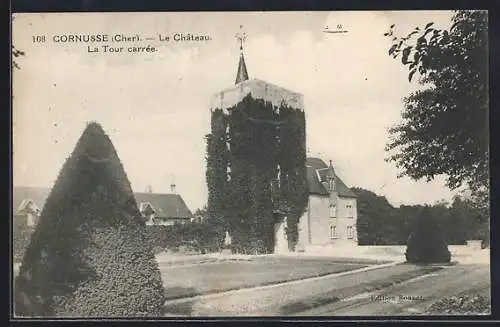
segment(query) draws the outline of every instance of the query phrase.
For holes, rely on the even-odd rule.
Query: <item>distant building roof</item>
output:
[[[156,212],[156,216],[162,218],[192,218],[193,215],[180,195],[176,194],[141,193],[134,193],[138,207],[142,203],[149,203]],[[45,203],[51,189],[40,187],[33,187],[17,186],[13,188],[13,207],[14,213],[17,213],[20,208],[24,200],[31,200],[41,209]]]
[[[38,187],[14,187],[12,197],[12,208],[15,214],[17,213],[24,201],[31,200],[35,204],[41,209],[45,202],[50,190],[48,188]]]
[[[333,175],[335,179],[335,187],[337,191],[339,196],[344,197],[356,197],[356,195],[351,191],[334,171],[333,168],[328,170],[329,166],[321,159],[312,157],[306,159],[307,176],[309,191],[310,194],[327,195],[329,194],[328,190],[323,186],[322,182],[327,181],[326,180],[329,175]]]
[[[176,194],[169,194],[147,193],[134,193],[137,204],[140,205],[140,203],[147,203],[151,204],[154,210],[157,217],[166,218],[192,218],[193,214],[192,213],[180,195]]]

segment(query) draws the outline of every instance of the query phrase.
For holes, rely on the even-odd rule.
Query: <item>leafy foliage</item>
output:
[[[229,143],[231,175],[230,181],[231,197],[231,215],[229,219],[234,220],[229,234],[236,233],[232,239],[236,250],[244,252],[272,252],[274,247],[274,224],[273,207],[271,191],[271,184],[276,177],[277,161],[277,148],[276,126],[270,123],[256,123],[266,121],[273,122],[277,118],[272,103],[267,103],[262,100],[255,100],[248,96],[229,110]]]
[[[27,225],[22,226],[18,226],[14,225],[13,232],[13,238],[12,242],[13,246],[13,261],[16,263],[21,262],[24,256],[25,251],[30,242],[31,236],[33,232],[33,227],[25,226]],[[16,218],[15,216],[14,220],[21,220]]]
[[[12,52],[12,56],[15,58],[22,57],[20,56],[25,56],[25,52],[18,49],[13,45],[11,47]],[[15,68],[20,69],[20,67],[16,61],[13,58],[12,63],[14,67]]]
[[[225,218],[227,214],[227,210],[225,205],[225,201],[228,195],[228,177],[227,172],[229,155],[226,143],[227,118],[219,108],[212,112],[211,121],[211,133],[206,136],[207,144],[207,155],[206,159],[207,163],[206,178],[208,189],[208,193],[207,214],[206,221],[216,228],[215,238],[214,242],[219,244],[219,248],[223,246],[225,232],[228,228],[227,222]]]
[[[476,202],[472,201],[471,199],[456,197],[450,210],[450,214],[451,218],[447,226],[452,231],[452,239],[461,240],[463,244],[467,240],[482,240],[483,246],[488,246],[490,242],[490,235],[489,212],[482,207],[478,207]]]
[[[351,188],[357,196],[358,214],[358,245],[405,245],[415,223],[419,218],[424,206],[420,205],[402,205],[398,208],[393,207],[386,198],[375,193],[361,188]],[[489,244],[489,216],[487,211],[477,207],[472,200],[457,196],[451,205],[444,203],[438,203],[427,208],[439,223],[447,244],[464,245],[468,239],[482,239],[484,247]]]
[[[401,63],[409,69],[408,78],[411,82],[416,74],[420,74],[419,83],[423,88],[410,94],[405,100],[402,123],[394,127],[390,131],[392,137],[387,146],[387,151],[396,151],[387,160],[394,162],[398,168],[402,169],[402,175],[407,175],[415,179],[425,178],[429,180],[440,174],[448,175],[447,183],[450,188],[455,189],[464,185],[468,186],[480,203],[487,205],[489,177],[488,112],[488,28],[487,11],[456,11],[450,30],[441,30],[434,27],[433,23],[428,23],[422,30],[418,27],[405,37],[394,37],[394,24],[385,35],[392,38],[393,44],[389,50],[389,55],[395,58],[401,58]]]
[[[491,299],[478,294],[460,294],[462,295],[444,298],[432,304],[426,313],[434,315],[438,314],[445,315],[468,315],[491,314]]]
[[[218,226],[213,225],[213,223],[204,221],[206,222],[196,223],[176,224],[168,226],[155,225],[153,226],[147,226],[148,240],[152,248],[155,248],[162,251],[165,250],[170,250],[177,251],[181,246],[185,246],[195,251],[199,251],[203,253],[216,252],[220,250],[221,246],[218,237]]]
[[[442,229],[432,211],[429,207],[423,207],[420,212],[418,218],[413,223],[412,230],[408,239],[407,248],[405,255],[408,262],[415,263],[434,263],[449,262],[451,258],[451,254],[448,249]]]
[[[405,219],[398,214],[398,210],[389,203],[385,197],[376,194],[370,191],[359,188],[352,188],[353,192],[357,195],[358,217],[357,225],[358,235],[358,245],[381,245],[404,244],[408,236],[405,227]]]
[[[158,316],[162,310],[164,297],[161,276],[156,264],[152,251],[144,251],[146,243],[145,230],[142,229],[133,233],[125,226],[96,228],[92,234],[90,245],[82,252],[88,257],[87,262],[95,277],[83,281],[69,297],[57,298],[57,315],[63,316],[88,317],[112,317],[141,316]]]
[[[62,168],[45,204],[38,224],[32,236],[21,265],[19,274],[15,281],[15,311],[18,316],[152,316],[159,315],[164,302],[164,297],[161,276],[151,248],[147,245],[144,222],[139,212],[129,182],[122,165],[109,138],[98,124],[90,122],[80,138],[73,152]]]
[[[289,245],[292,250],[297,242],[297,223],[307,204],[307,190],[305,168],[305,119],[304,112],[282,105],[278,108],[266,101],[253,99],[249,94],[237,104],[229,109],[227,115],[219,109],[212,111],[212,133],[207,136],[207,181],[209,192],[208,213],[209,217],[225,217],[219,220],[211,218],[212,222],[222,225],[229,230],[232,240],[233,249],[237,252],[253,253],[272,252],[274,248],[274,236],[275,210],[284,211],[288,218]],[[225,158],[217,160],[213,158]]]
[[[305,161],[306,163],[305,132],[305,115],[303,111],[296,110],[287,106],[281,106],[279,112],[280,120],[286,123],[280,128],[281,138],[281,145],[279,155],[279,163],[280,171],[279,178],[281,187],[280,194],[283,201],[280,205],[279,209],[288,213],[287,218],[287,228],[286,228],[288,244],[291,251],[295,250],[298,239],[298,227],[299,219],[303,214],[308,202],[308,191]]]

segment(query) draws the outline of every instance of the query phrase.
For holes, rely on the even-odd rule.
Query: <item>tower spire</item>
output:
[[[246,33],[245,33],[241,31],[243,27],[244,26],[240,25],[240,32],[236,34],[236,37],[240,43],[240,56],[237,74],[235,84],[239,84],[241,82],[249,79],[247,70],[244,58],[243,49],[243,45],[246,39]]]

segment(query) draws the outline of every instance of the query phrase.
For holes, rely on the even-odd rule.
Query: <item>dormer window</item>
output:
[[[335,191],[335,174],[332,168],[330,167],[326,168],[316,169],[316,173],[318,180],[323,186],[325,190],[326,191],[330,193],[334,191]]]
[[[156,212],[156,211],[153,207],[149,202],[142,202],[144,203],[140,203],[139,208],[142,215],[148,220],[152,219],[154,216]]]

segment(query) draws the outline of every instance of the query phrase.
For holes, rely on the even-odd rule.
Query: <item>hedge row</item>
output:
[[[159,225],[146,227],[149,245],[153,248],[155,253],[161,252],[167,250],[174,251],[178,251],[180,247],[185,247],[191,250],[198,251],[202,253],[215,252],[220,250],[222,245],[219,239],[219,231],[213,226],[207,223],[188,223],[186,224],[178,224],[167,226],[163,226]]]
[[[187,224],[178,224],[167,226],[155,225],[157,226],[146,226],[146,240],[155,253],[157,253],[168,250],[173,252],[178,251],[181,247],[185,247],[191,250],[197,251],[205,253],[220,251],[222,244],[219,240],[219,232],[215,227],[206,223],[189,223]],[[13,233],[13,252],[14,262],[21,262],[34,230],[33,227],[24,226],[22,227],[15,227]]]

